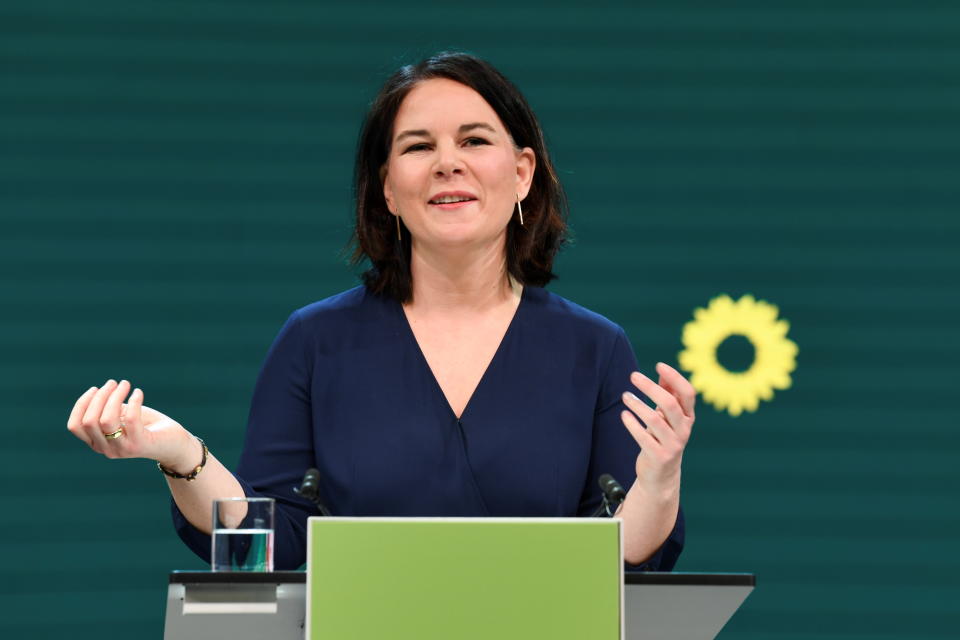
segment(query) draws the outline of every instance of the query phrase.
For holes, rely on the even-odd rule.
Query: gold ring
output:
[[[116,439],[124,435],[124,430],[122,426],[113,432],[108,434],[104,434],[105,439]]]

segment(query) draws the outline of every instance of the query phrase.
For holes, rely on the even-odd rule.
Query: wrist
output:
[[[624,503],[637,502],[648,505],[668,505],[679,501],[680,487],[680,478],[678,473],[676,477],[654,481],[645,481],[638,477],[628,491]]]
[[[202,439],[196,438],[201,447],[201,456],[200,463],[196,466],[188,473],[180,473],[176,471],[165,468],[161,463],[157,463],[158,469],[167,476],[171,478],[184,480],[188,482],[194,481],[204,468],[208,460],[209,451]]]
[[[202,440],[183,429],[181,441],[175,452],[164,458],[157,458],[157,462],[161,468],[180,475],[187,475],[193,472],[205,457],[204,453],[205,447]]]

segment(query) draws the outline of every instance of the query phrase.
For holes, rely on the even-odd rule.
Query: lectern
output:
[[[280,640],[305,640],[306,572],[226,573],[177,571],[170,574],[165,623],[164,640],[258,640],[264,638]],[[755,578],[752,574],[708,573],[645,573],[625,573],[625,636],[627,640],[713,640],[755,586]]]
[[[239,639],[255,638],[325,640],[334,638],[444,640],[514,639],[606,640],[712,640],[752,590],[756,582],[751,574],[623,573],[620,521],[613,519],[484,519],[316,518],[308,522],[308,571],[263,573],[215,572],[175,572],[170,576],[165,633],[166,640]]]

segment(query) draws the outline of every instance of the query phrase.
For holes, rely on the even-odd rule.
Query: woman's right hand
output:
[[[165,468],[182,471],[193,468],[200,447],[195,438],[178,423],[167,416],[143,405],[143,391],[135,388],[130,395],[131,384],[125,380],[119,383],[110,379],[101,388],[91,387],[76,401],[67,423],[68,430],[94,450],[108,458],[147,458],[160,462]],[[117,432],[122,427],[122,435],[108,440],[104,435]],[[123,404],[129,393],[129,401]]]

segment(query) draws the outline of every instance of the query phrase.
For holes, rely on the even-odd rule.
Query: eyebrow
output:
[[[490,125],[484,122],[475,122],[461,125],[458,129],[458,133],[462,134],[475,129],[484,129],[496,134],[496,130]],[[398,142],[404,138],[409,137],[428,136],[429,132],[424,129],[419,129],[415,130],[406,130],[397,135],[394,141]]]

